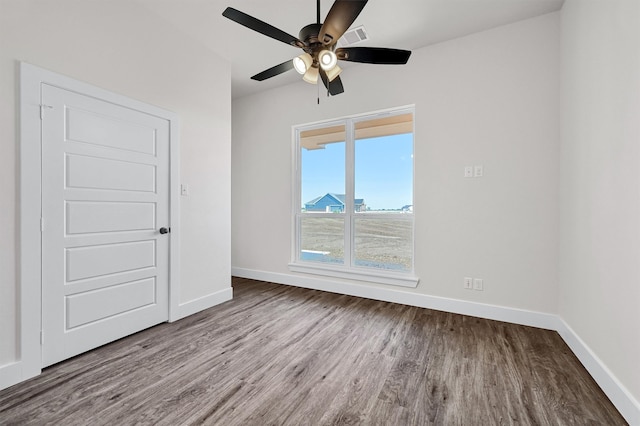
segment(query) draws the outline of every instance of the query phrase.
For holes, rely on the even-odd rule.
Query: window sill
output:
[[[299,262],[297,263],[289,263],[289,270],[293,272],[297,272],[318,275],[378,283],[405,287],[416,288],[419,281],[418,277],[411,275],[385,272],[372,271],[360,269],[348,269],[341,267],[334,267],[323,265],[318,265],[313,263]]]

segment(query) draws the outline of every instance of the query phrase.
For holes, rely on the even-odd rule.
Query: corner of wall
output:
[[[558,317],[558,328],[556,330],[565,342],[605,393],[627,421],[632,425],[640,425],[640,402],[636,400],[628,390],[579,336],[565,321]]]

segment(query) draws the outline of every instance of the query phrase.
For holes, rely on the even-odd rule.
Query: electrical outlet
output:
[[[465,178],[469,178],[473,177],[473,172],[474,174],[473,167],[474,166],[465,166],[464,171],[464,176]]]
[[[473,288],[474,290],[483,291],[483,279],[477,278],[476,277],[473,281]]]
[[[464,280],[464,288],[467,289],[472,289],[473,287],[473,279],[469,277],[465,277]]]
[[[481,165],[475,165],[474,168],[474,177],[482,177],[483,175],[483,166]]]

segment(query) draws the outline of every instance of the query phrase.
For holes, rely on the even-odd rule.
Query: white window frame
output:
[[[415,288],[420,280],[414,273],[415,255],[415,213],[393,215],[397,219],[412,221],[412,265],[410,271],[391,271],[353,265],[354,255],[353,238],[354,220],[360,214],[365,215],[354,211],[354,196],[355,134],[354,127],[356,122],[371,120],[390,116],[411,113],[413,117],[412,124],[413,144],[415,153],[415,105],[405,106],[350,116],[324,121],[292,126],[292,184],[292,226],[291,261],[288,266],[291,271],[310,274]],[[344,218],[344,264],[325,263],[300,260],[301,246],[299,231],[301,218],[310,214],[301,213],[301,155],[300,136],[301,132],[340,125],[345,125],[345,150],[345,213],[331,213],[314,212],[312,218],[335,218],[337,214]],[[389,218],[388,214],[366,212],[366,218]],[[415,159],[413,165],[413,187],[415,190]]]

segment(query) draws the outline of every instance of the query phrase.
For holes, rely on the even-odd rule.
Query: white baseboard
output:
[[[232,287],[230,287],[187,302],[181,303],[171,317],[170,322],[178,320],[225,302],[231,300],[233,296],[233,292]]]
[[[34,371],[25,368],[24,362],[19,361],[0,366],[0,390],[4,389],[36,376],[40,374],[40,370]]]
[[[553,330],[557,329],[557,316],[549,314],[512,308],[420,294],[400,289],[394,289],[368,286],[364,284],[354,284],[326,279],[298,275],[266,272],[232,267],[232,275],[247,278],[342,294],[395,303],[495,320]]]
[[[22,374],[20,362],[15,362],[0,366],[0,389],[4,389],[14,385],[22,381]]]
[[[620,382],[616,377],[564,320],[559,319],[559,326],[557,331],[572,351],[622,415],[630,425],[640,425],[640,404]]]
[[[557,315],[465,301],[413,293],[398,289],[392,289],[360,285],[326,279],[288,274],[276,273],[232,267],[232,275],[240,277],[342,294],[355,296],[466,315],[553,330],[559,334],[630,425],[640,426],[640,404],[570,327]]]

